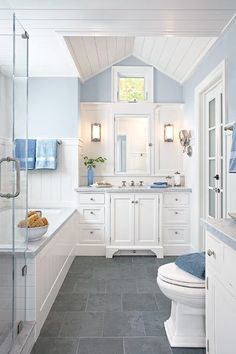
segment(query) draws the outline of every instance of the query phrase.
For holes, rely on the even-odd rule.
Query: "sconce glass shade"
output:
[[[164,141],[167,142],[173,142],[174,140],[174,128],[173,124],[165,124],[164,127]]]
[[[92,125],[91,123],[91,141],[94,142],[100,142],[101,140],[101,124],[97,123],[93,123]]]

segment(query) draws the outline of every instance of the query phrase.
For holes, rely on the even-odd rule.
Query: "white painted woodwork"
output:
[[[192,250],[190,232],[191,221],[190,218],[190,193],[164,193],[163,196],[162,223],[163,223],[162,230],[162,241],[165,255],[179,255],[191,252]]]
[[[227,187],[226,192],[227,196],[226,197],[226,214],[227,216],[229,212],[235,212],[236,208],[236,197],[235,199],[236,191],[236,181],[235,174],[233,173],[229,173],[228,170],[229,162],[231,153],[232,139],[232,131],[227,130],[225,139],[226,143],[226,169],[227,173],[226,176],[226,183]]]
[[[99,244],[104,243],[104,226],[99,224],[100,225],[91,225],[87,224],[85,225],[81,225],[79,229],[79,243],[84,244],[94,244],[98,243]]]
[[[19,319],[20,311],[25,311],[25,300],[26,302],[26,321],[36,321],[34,332],[35,330],[34,340],[36,340],[52,306],[74,258],[74,254],[76,239],[76,221],[78,216],[74,213],[55,233],[52,238],[38,254],[34,257],[26,257],[17,258],[17,272],[18,276],[16,278],[17,282],[16,287],[16,313]],[[25,279],[21,274],[21,269],[26,264],[27,266],[27,276]],[[26,285],[26,299],[22,295],[22,290]]]
[[[104,204],[105,202],[105,194],[103,193],[81,193],[79,197],[79,200],[80,204]]]
[[[155,112],[154,128],[155,136],[154,164],[155,175],[162,174],[166,175],[171,174],[171,175],[177,171],[181,172],[183,169],[183,157],[182,148],[179,142],[179,132],[183,127],[183,113],[181,105],[174,105],[162,104],[164,105],[157,106]],[[169,123],[174,125],[174,143],[164,142],[164,125]],[[167,156],[171,156],[171,158],[167,158]]]
[[[150,65],[158,58],[166,69],[170,76],[182,81],[190,73],[184,68],[194,68],[206,49],[211,45],[212,38],[218,37],[235,14],[236,9],[235,0],[223,1],[208,1],[200,0],[184,1],[178,0],[165,2],[152,0],[147,3],[143,0],[119,1],[115,2],[100,0],[94,2],[70,0],[62,0],[54,2],[47,0],[42,1],[10,0],[9,4],[24,27],[30,35],[30,76],[82,76],[86,74],[87,79],[92,74],[92,70],[97,73],[100,67],[105,68],[118,59],[114,52],[120,53],[118,60],[135,52],[132,45],[135,36],[138,44],[138,37],[146,38],[142,46],[143,50],[139,47],[135,51],[143,53],[143,60],[147,57],[151,58]],[[88,37],[88,41],[83,46],[84,51],[80,50],[80,59],[88,69],[81,69],[81,65],[75,65],[68,49],[63,42],[63,37]],[[7,33],[11,29],[6,13],[9,17],[9,11],[1,10],[0,33]],[[98,49],[95,52],[92,43],[96,37],[102,37]],[[173,46],[168,44],[176,40],[172,37],[179,37],[179,43]],[[0,65],[8,66],[7,58],[3,58]],[[90,48],[86,64],[85,56],[86,48]],[[116,42],[107,40],[106,37],[116,37]],[[205,37],[209,39],[206,45],[200,42],[205,42]],[[170,49],[165,50],[163,43]],[[160,44],[155,44],[156,39]]]
[[[91,207],[87,206],[89,207],[81,207],[78,209],[80,217],[80,223],[104,223],[105,214],[104,209],[104,207]]]
[[[120,103],[81,103],[80,136],[84,138],[80,153],[93,157],[102,156],[108,158],[104,164],[99,164],[94,171],[95,180],[102,180],[106,179],[115,184],[120,184],[124,177],[119,177],[114,170],[115,158],[114,145],[114,132],[115,126],[114,117],[122,115],[144,116],[148,116],[150,121],[150,142],[153,145],[148,147],[150,155],[150,172],[147,176],[164,176],[171,175],[178,170],[181,173],[183,169],[183,155],[178,136],[179,130],[184,129],[182,105],[176,104],[136,103],[138,104]],[[101,143],[91,142],[91,123],[101,123]],[[174,142],[170,143],[164,142],[164,124],[174,123]],[[85,185],[87,182],[87,171],[83,163],[82,157],[80,160],[80,185]],[[134,178],[131,174],[124,179],[128,180],[135,179],[136,183],[140,180],[137,174]],[[153,178],[146,178],[146,183],[151,185]],[[141,180],[145,180],[145,176],[142,176]],[[171,158],[166,158],[166,156],[171,156]]]
[[[207,231],[206,236],[206,249],[211,249],[215,254],[211,256],[206,255],[206,272],[208,288],[206,292],[206,326],[207,344],[208,354],[234,354],[236,343],[235,331],[234,330],[236,319],[236,300],[235,273],[234,271],[235,267],[236,251],[229,247],[209,233]]]
[[[159,195],[141,194],[135,194],[135,245],[141,245],[150,246],[158,244],[159,228]]]
[[[134,234],[135,230],[134,219],[135,212],[134,209],[135,205],[134,194],[123,193],[121,194],[112,194],[110,198],[111,198],[110,216],[111,218],[110,222],[111,228],[110,232],[111,238],[111,244],[114,245],[121,246],[130,245],[130,246],[134,245]]]
[[[61,139],[62,143],[58,147],[58,165],[56,170],[49,171],[45,170],[34,170],[28,171],[29,200],[31,206],[50,207],[70,207],[76,205],[76,194],[74,190],[75,187],[78,183],[78,153],[79,143],[78,139]]]

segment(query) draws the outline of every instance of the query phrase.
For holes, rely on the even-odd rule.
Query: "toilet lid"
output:
[[[159,267],[158,272],[158,277],[162,280],[171,284],[173,284],[185,287],[198,288],[205,288],[205,281],[191,274],[186,272],[181,269],[174,263],[169,263]]]

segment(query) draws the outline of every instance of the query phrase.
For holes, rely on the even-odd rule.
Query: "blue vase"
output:
[[[92,185],[93,184],[94,172],[92,167],[89,167],[87,170],[87,174],[88,186]]]

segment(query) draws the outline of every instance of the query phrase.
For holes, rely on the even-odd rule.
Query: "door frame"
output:
[[[193,219],[193,230],[198,236],[198,249],[204,249],[204,230],[200,226],[200,219],[205,217],[205,213],[206,198],[204,193],[205,189],[205,151],[204,147],[205,131],[205,124],[204,120],[205,110],[205,95],[212,89],[220,83],[222,84],[222,95],[223,93],[222,102],[223,126],[225,125],[225,119],[227,112],[227,103],[226,80],[226,60],[224,60],[195,88],[195,111],[196,133],[196,164],[198,167],[198,172],[196,175],[196,184],[197,188],[196,203],[195,215]],[[227,191],[225,183],[224,188],[224,197],[223,206],[225,211]],[[226,159],[224,159],[223,171],[224,181],[226,181]],[[223,156],[225,156],[225,134],[223,134]]]

